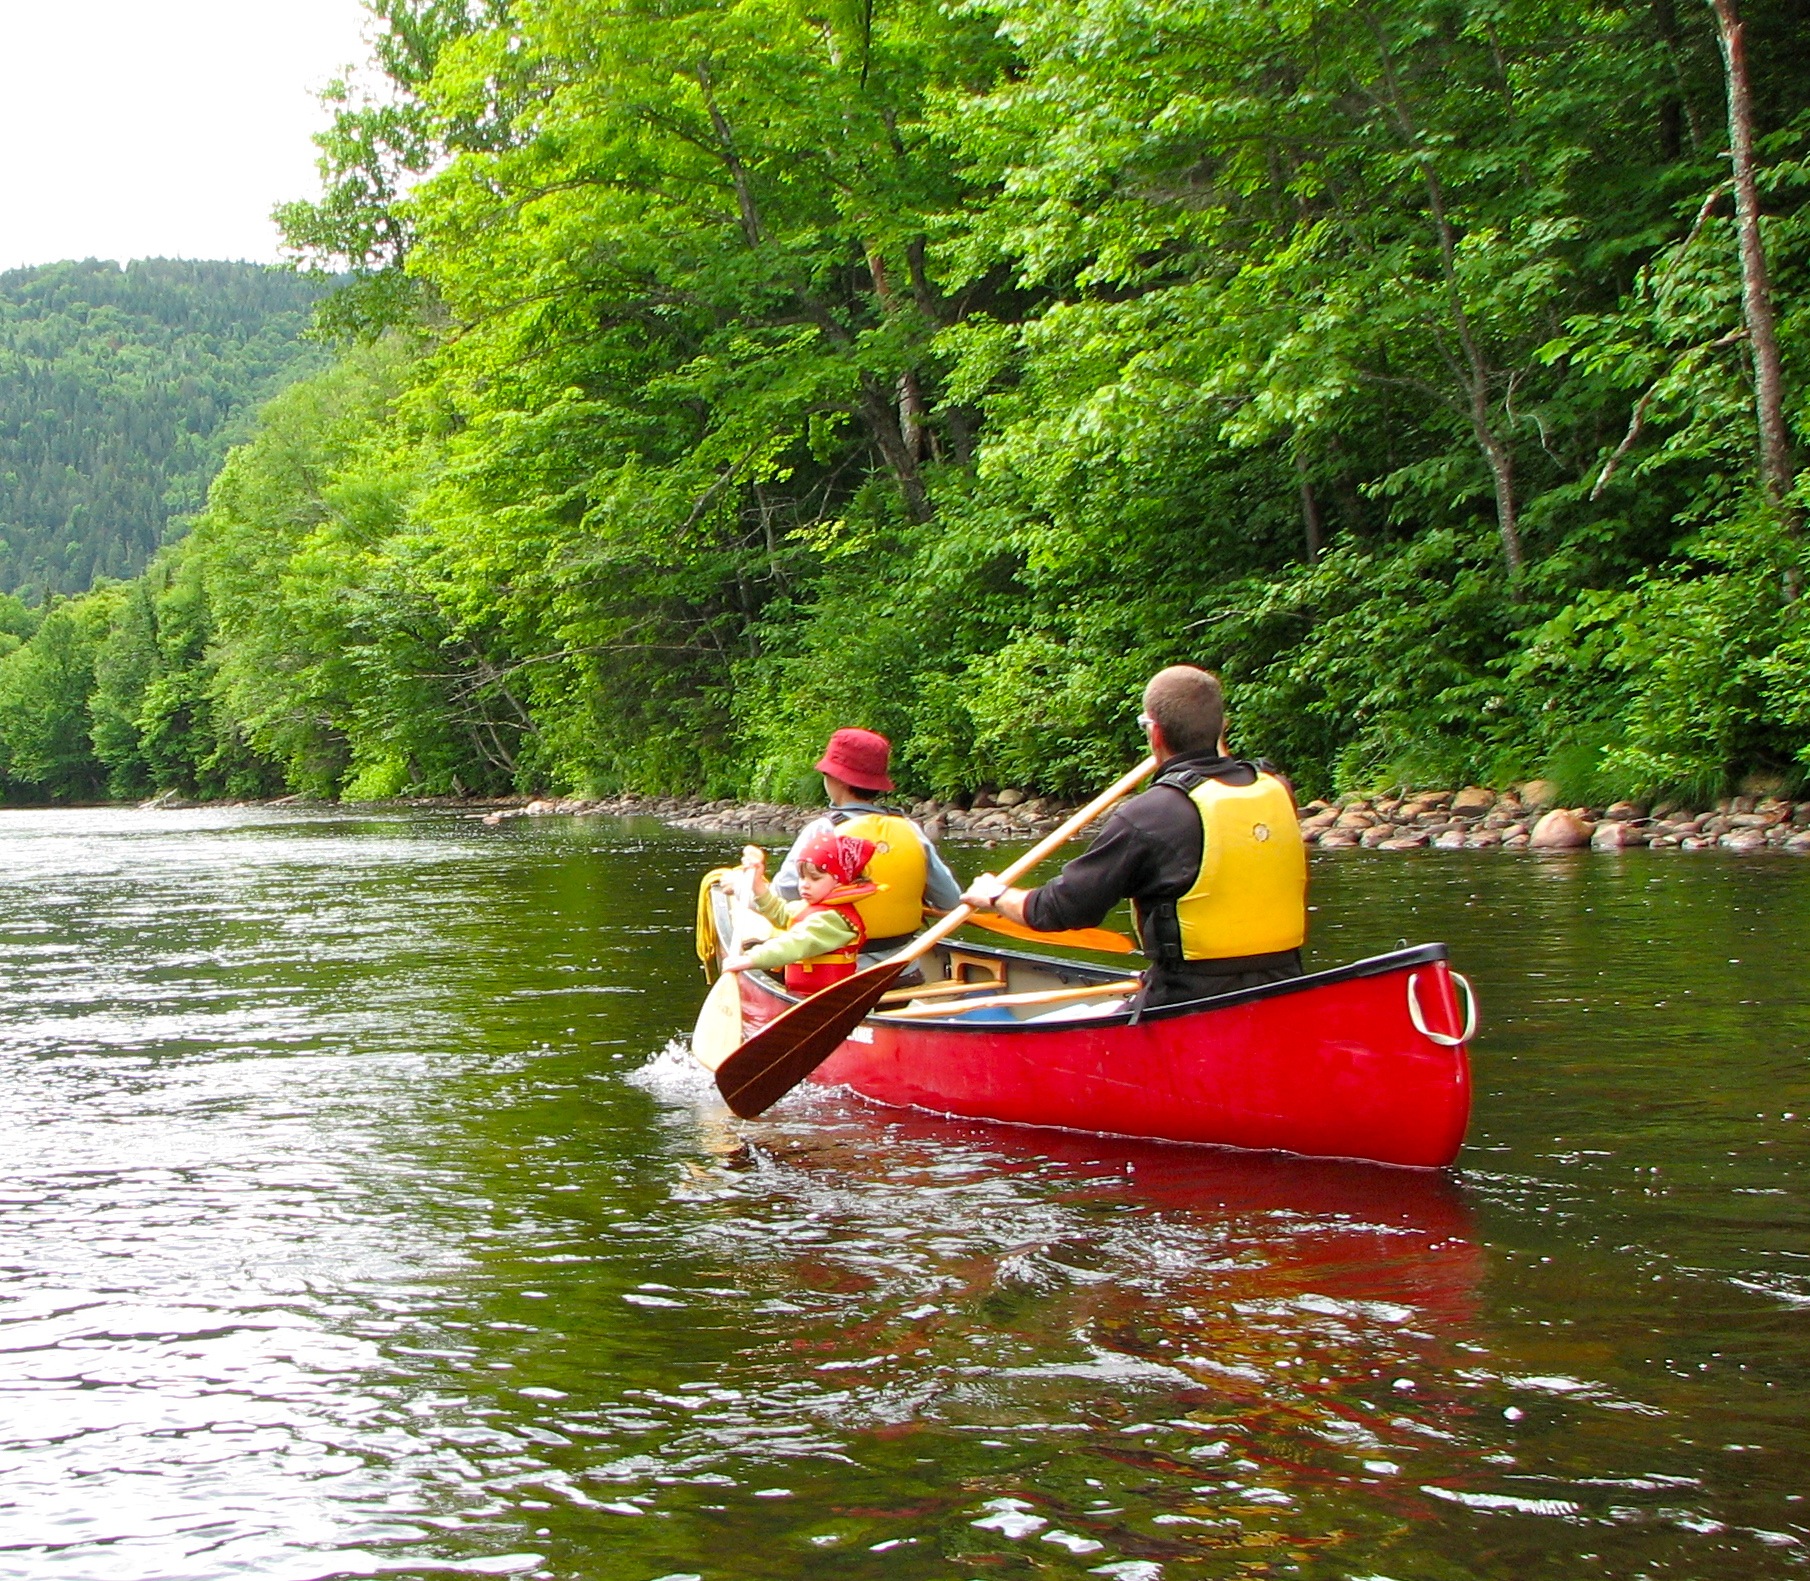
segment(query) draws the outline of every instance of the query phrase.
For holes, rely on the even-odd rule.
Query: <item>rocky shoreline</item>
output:
[[[1712,809],[1699,811],[1663,802],[1650,809],[1636,802],[1620,802],[1605,808],[1555,806],[1556,788],[1544,781],[1500,793],[1474,786],[1462,790],[1412,793],[1396,797],[1348,797],[1335,804],[1317,801],[1303,808],[1303,838],[1328,850],[1356,846],[1378,849],[1618,850],[1636,847],[1689,850],[1716,848],[1743,853],[1772,850],[1810,855],[1810,803],[1744,796],[1721,799]]]
[[[1626,800],[1604,808],[1556,806],[1557,787],[1538,780],[1501,792],[1481,787],[1316,800],[1301,807],[1303,839],[1323,849],[1438,850],[1717,849],[1740,853],[1771,851],[1810,856],[1810,801],[1793,803],[1780,797],[1732,796],[1702,811],[1663,801],[1652,808]],[[771,841],[792,836],[822,809],[781,804],[626,795],[602,799],[536,799],[468,815],[493,827],[513,818],[558,815],[649,816],[678,828]],[[948,801],[925,800],[905,808],[933,837],[991,844],[1046,835],[1072,813],[1073,805],[1014,789]]]

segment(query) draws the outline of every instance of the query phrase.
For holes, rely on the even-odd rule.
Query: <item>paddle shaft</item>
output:
[[[941,982],[924,986],[889,989],[880,996],[879,1004],[897,1003],[912,999],[941,998],[984,991],[1003,990],[1007,984],[1004,977],[997,976],[987,979]]]
[[[1011,863],[997,876],[1008,886],[1032,870],[1137,787],[1157,766],[1155,757],[1148,757],[1034,846]],[[883,964],[907,964],[919,958],[977,914],[974,907],[962,903],[946,914]]]

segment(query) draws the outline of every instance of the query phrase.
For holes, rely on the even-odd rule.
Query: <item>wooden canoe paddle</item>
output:
[[[691,1054],[708,1070],[715,1072],[742,1043],[743,1029],[739,977],[725,971],[719,975],[700,1010],[691,1041]],[[743,868],[729,881],[732,897],[730,917],[733,933],[730,945],[739,946],[749,936],[770,936],[773,927],[753,909],[747,869]],[[744,860],[753,848],[744,846]]]
[[[713,1073],[741,1046],[743,1030],[739,980],[735,973],[721,973],[701,1008],[691,1039],[691,1053],[698,1063]]]
[[[809,1076],[871,1011],[905,968],[974,916],[973,908],[962,904],[946,914],[904,948],[886,960],[837,982],[785,1010],[727,1057],[715,1070],[718,1089],[732,1111],[741,1118],[755,1118]],[[1031,870],[1132,791],[1156,769],[1154,757],[1147,758],[1001,872],[999,876],[1007,885]]]

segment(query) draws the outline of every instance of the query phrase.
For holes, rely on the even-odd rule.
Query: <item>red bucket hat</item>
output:
[[[842,885],[852,885],[858,880],[877,849],[874,843],[863,838],[827,833],[817,837],[800,853],[801,859],[833,877]]]
[[[833,732],[822,758],[814,765],[818,771],[835,777],[854,787],[890,792],[896,788],[888,774],[890,741],[876,732],[855,728],[843,728]]]

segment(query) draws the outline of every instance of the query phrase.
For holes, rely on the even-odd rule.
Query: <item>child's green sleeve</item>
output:
[[[859,937],[854,930],[837,912],[819,912],[747,951],[748,958],[754,965],[767,970],[845,948]]]

